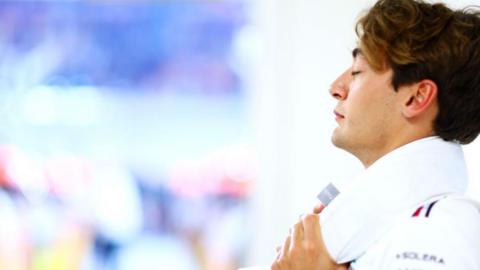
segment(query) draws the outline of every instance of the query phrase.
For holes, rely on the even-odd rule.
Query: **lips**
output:
[[[339,113],[335,110],[334,111],[335,117],[337,120],[340,119],[344,119],[345,117],[345,116]]]

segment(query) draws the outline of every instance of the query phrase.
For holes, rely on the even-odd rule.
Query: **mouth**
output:
[[[341,119],[344,119],[345,117],[345,116],[341,114],[336,111],[334,111],[335,118],[337,121]]]

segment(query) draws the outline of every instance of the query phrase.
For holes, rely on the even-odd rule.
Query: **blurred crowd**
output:
[[[151,102],[150,95],[194,96],[195,101],[212,99],[223,107],[214,112],[226,115],[225,127],[243,125],[227,115],[241,115],[241,107],[231,106],[216,97],[228,97],[232,100],[242,99],[242,83],[232,63],[231,48],[235,33],[244,23],[243,3],[238,1],[11,1],[0,1],[0,179],[0,269],[71,270],[124,270],[128,269],[223,270],[236,269],[243,259],[248,231],[246,219],[249,190],[256,177],[255,151],[236,137],[222,140],[229,143],[211,149],[208,143],[195,140],[197,158],[181,157],[182,152],[174,149],[186,143],[172,139],[178,137],[192,142],[199,132],[220,142],[218,134],[237,135],[222,127],[201,131],[201,114],[192,106],[182,105],[186,110],[174,115],[161,115],[158,119],[175,119],[169,122],[148,123],[156,112],[148,111],[144,119],[140,118],[147,105],[141,104],[134,107],[132,99]],[[156,170],[142,170],[142,162],[162,150],[168,154],[177,154]],[[176,118],[195,121],[197,130],[183,130],[190,124],[178,125]],[[163,133],[170,136],[161,144],[154,142],[165,138],[155,134]],[[131,164],[137,152],[145,157]],[[162,146],[173,145],[173,150],[158,149]],[[113,100],[122,100],[117,109]],[[140,110],[125,113],[124,108]],[[148,104],[150,110],[158,105]],[[229,112],[220,111],[228,106]],[[216,115],[210,119],[222,119]],[[186,136],[190,132],[194,139]]]
[[[4,0],[0,4],[0,48],[2,73],[11,72],[4,69],[22,67],[30,69],[39,65],[28,78],[41,80],[30,83],[65,85],[87,85],[110,86],[125,90],[144,91],[142,90],[164,91],[168,88],[176,92],[193,93],[211,93],[216,94],[239,90],[240,80],[228,62],[231,57],[230,51],[235,32],[246,22],[241,1],[224,2],[190,1],[111,1],[15,1]]]
[[[242,145],[233,146],[209,155],[200,161],[180,164],[169,172],[166,179],[159,179],[131,171],[120,165],[112,162],[95,162],[75,156],[63,156],[42,160],[36,159],[18,147],[4,144],[0,149],[0,262],[0,269],[46,269],[50,270],[81,269],[166,269],[189,270],[200,269],[219,270],[236,269],[243,259],[248,233],[246,226],[247,198],[255,173],[254,156],[249,146]]]

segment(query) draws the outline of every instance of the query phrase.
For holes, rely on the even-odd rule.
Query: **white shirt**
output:
[[[322,232],[328,252],[339,263],[353,261],[351,268],[355,270],[369,270],[382,269],[405,270],[454,269],[480,269],[480,207],[463,196],[467,186],[467,174],[462,150],[458,144],[446,142],[437,137],[429,137],[403,146],[384,156],[363,172],[350,188],[343,191],[321,214]]]
[[[371,246],[367,251],[351,264],[351,270],[373,270],[377,269],[408,270],[427,270],[442,269],[455,270],[459,269],[466,270],[480,269],[480,213],[473,203],[459,196],[454,195],[431,202],[426,203],[410,213],[405,213],[404,218],[396,224],[378,241]],[[415,212],[419,215],[414,216]]]

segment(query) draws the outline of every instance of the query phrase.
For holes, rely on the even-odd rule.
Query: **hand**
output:
[[[318,203],[312,210],[312,213],[315,214],[320,214],[323,210],[325,207],[322,203]],[[279,245],[281,246],[277,246],[276,249],[277,255],[281,252],[283,245]]]
[[[271,270],[347,270],[348,266],[347,264],[339,265],[330,257],[323,242],[323,239],[321,234],[319,218],[318,214],[325,208],[320,204],[313,209],[313,214],[307,214],[302,216],[299,222],[294,225],[282,246],[277,248],[277,257],[271,266]]]

